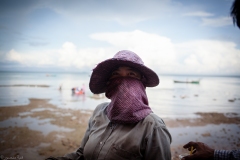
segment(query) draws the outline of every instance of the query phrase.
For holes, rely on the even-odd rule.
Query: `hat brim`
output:
[[[106,85],[111,75],[111,74],[117,67],[122,66],[126,66],[134,68],[138,70],[145,78],[145,80],[144,85],[147,87],[154,87],[158,85],[159,83],[159,79],[157,74],[152,70],[144,65],[125,60],[121,60],[112,58],[104,61],[98,64],[93,70],[90,80],[89,87],[92,92],[92,93],[97,94],[104,93],[106,90]]]

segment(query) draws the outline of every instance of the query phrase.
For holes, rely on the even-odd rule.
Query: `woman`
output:
[[[74,153],[68,154],[64,156],[73,159],[81,159],[94,160],[98,159],[113,160],[125,160],[129,159],[138,160],[170,160],[171,158],[170,146],[171,140],[171,136],[166,127],[162,119],[153,113],[148,105],[148,99],[145,91],[145,87],[153,87],[159,85],[159,79],[156,73],[144,65],[144,64],[140,57],[131,51],[124,50],[119,52],[111,59],[106,60],[98,64],[92,73],[89,86],[91,91],[95,94],[105,93],[107,98],[111,99],[111,103],[103,103],[96,107],[89,121],[89,124],[79,149]]]

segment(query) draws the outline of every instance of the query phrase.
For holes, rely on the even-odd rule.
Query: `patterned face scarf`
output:
[[[117,78],[111,79],[107,87],[106,93],[105,93],[107,98],[111,99],[111,101],[108,107],[107,108],[107,115],[109,119],[113,122],[120,123],[134,123],[138,122],[143,119],[152,112],[149,106],[148,105],[148,101],[147,97],[143,83],[139,80],[135,78],[129,77],[121,77]]]

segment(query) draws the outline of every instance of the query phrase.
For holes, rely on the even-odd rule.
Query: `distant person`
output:
[[[233,21],[234,25],[237,24],[237,25],[240,30],[240,0],[235,0],[232,5],[231,10],[231,14]]]
[[[89,86],[93,94],[100,94],[105,92],[106,97],[112,101],[98,105],[94,111],[89,121],[89,124],[81,143],[80,147],[76,152],[65,155],[65,158],[87,160],[85,159],[98,160],[96,159],[113,160],[171,160],[171,149],[170,151],[171,136],[162,119],[153,113],[148,103],[148,99],[145,91],[146,87],[156,87],[159,83],[159,79],[156,73],[146,66],[138,55],[130,51],[124,50],[118,52],[115,56],[100,63],[93,70],[90,80]],[[62,157],[58,157],[57,159],[65,159]]]
[[[62,89],[62,85],[59,86],[59,91],[63,90]]]
[[[82,88],[81,88],[84,95],[85,93],[85,84],[82,84]]]
[[[188,148],[190,151],[190,149],[192,146],[195,150],[192,155],[189,155],[182,158],[182,160],[240,160],[240,150],[216,150],[211,148],[205,144],[201,142],[189,142],[182,147],[184,148]]]
[[[72,95],[76,94],[75,93],[75,87],[74,87],[70,90],[72,90]]]

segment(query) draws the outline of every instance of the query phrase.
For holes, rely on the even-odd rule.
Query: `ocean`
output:
[[[201,77],[193,76],[173,76],[159,75],[160,79],[160,84],[156,87],[146,89],[149,102],[149,105],[156,114],[164,118],[193,118],[197,116],[193,113],[200,112],[236,113],[240,115],[240,77],[223,77],[199,76]],[[0,107],[7,106],[25,105],[29,103],[29,98],[45,99],[49,99],[49,103],[61,108],[66,108],[78,110],[93,110],[99,104],[110,100],[101,95],[96,98],[91,92],[88,87],[90,75],[85,73],[37,73],[15,72],[0,72]],[[80,87],[85,86],[86,94],[84,95],[73,95],[71,89],[74,87]],[[195,80],[200,80],[200,84],[184,83],[174,83],[174,80],[180,80],[184,81]],[[61,90],[58,89],[61,85]]]

